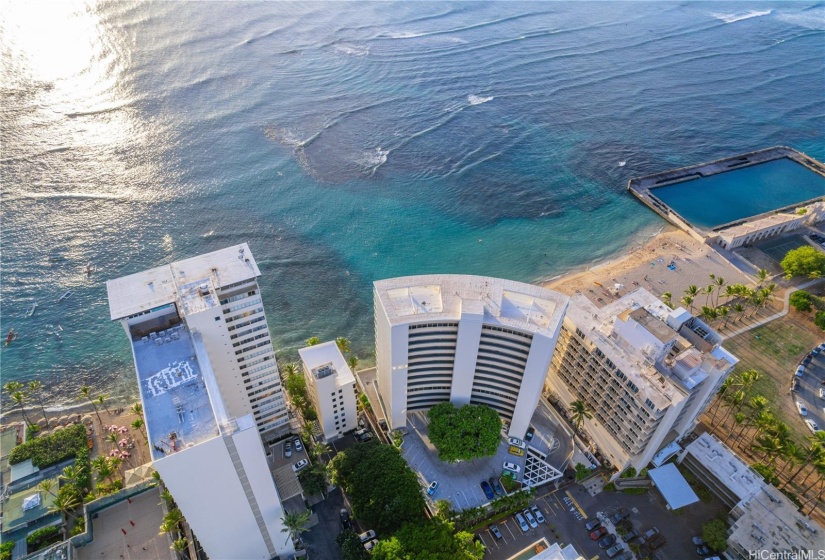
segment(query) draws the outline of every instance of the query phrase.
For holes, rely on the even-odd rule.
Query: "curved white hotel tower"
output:
[[[503,419],[510,422],[509,435],[520,438],[524,436],[539,399],[568,302],[568,296],[533,285],[489,277],[462,275],[425,275],[388,279],[374,283],[376,351],[379,390],[391,429],[406,425],[406,412],[426,410],[438,403],[449,401],[455,404],[486,404],[497,410]]]

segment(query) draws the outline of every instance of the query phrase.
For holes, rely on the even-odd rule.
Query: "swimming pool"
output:
[[[650,189],[650,193],[666,204],[693,225],[708,229],[731,222],[823,196],[825,196],[825,177],[788,158],[782,158],[678,183]]]

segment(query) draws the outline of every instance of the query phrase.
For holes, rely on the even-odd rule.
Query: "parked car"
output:
[[[504,537],[503,536],[497,525],[494,524],[489,527],[489,530],[496,540],[500,540]]]
[[[535,505],[533,505],[530,509],[535,516],[538,522],[540,523],[544,523],[547,521],[546,520],[543,514],[539,508]]]
[[[613,558],[615,557],[624,550],[624,546],[620,543],[613,546],[606,550],[605,552],[609,558]]]
[[[510,446],[507,451],[512,455],[520,457],[524,456],[525,452],[523,448],[514,446]]]
[[[610,521],[615,524],[619,523],[619,522],[628,517],[629,517],[630,513],[624,508],[620,508],[617,512],[610,517]]]
[[[375,539],[373,539],[364,544],[364,548],[368,551],[370,551],[374,548],[378,541]]]
[[[533,515],[529,509],[525,508],[523,511],[523,513],[529,524],[532,528],[537,528],[538,524],[535,517]]]
[[[794,381],[791,388],[792,392],[799,392],[800,390],[800,384],[797,382],[799,381],[794,380]]]
[[[639,532],[638,531],[634,529],[630,529],[622,538],[627,543],[629,543],[635,539],[639,536]]]
[[[295,437],[294,442],[294,446],[296,451],[300,452],[304,449],[303,448],[300,438]]]
[[[592,531],[601,526],[601,521],[597,518],[591,518],[585,522],[585,527],[587,531]]]
[[[534,434],[534,429],[535,428],[529,427],[525,435],[525,441],[529,442],[533,440]]]
[[[633,553],[630,551],[623,551],[621,555],[615,557],[613,560],[632,560],[633,558]]]
[[[659,548],[665,545],[667,541],[663,535],[657,533],[654,537],[647,541],[646,545],[651,551]]]
[[[516,513],[515,516],[516,522],[517,520],[517,525],[520,527],[521,531],[525,533],[529,531],[529,528],[525,519],[521,513]]]
[[[818,426],[814,421],[810,419],[807,419],[804,421],[809,430],[813,433],[815,433],[820,430]]]
[[[503,464],[503,468],[504,470],[508,470],[514,473],[519,473],[521,468],[517,465],[511,462],[504,462]]]
[[[597,541],[604,537],[608,532],[606,527],[600,526],[589,534],[591,540]]]
[[[305,467],[309,464],[307,459],[302,459],[292,465],[292,468],[296,473]]]
[[[352,526],[350,518],[349,513],[346,509],[342,508],[339,513],[339,517],[341,522],[342,527],[344,530],[348,530],[352,528]]]
[[[523,448],[524,444],[521,440],[517,438],[511,437],[508,441],[509,445],[514,447]]]
[[[480,485],[487,499],[493,499],[494,497],[494,493],[492,488],[489,483],[485,480],[481,481]]]
[[[598,544],[601,549],[605,549],[609,548],[615,544],[617,539],[616,535],[609,534],[598,541]]]
[[[800,415],[803,416],[807,416],[807,408],[800,401],[796,401],[796,406]]]
[[[503,488],[500,483],[496,478],[492,477],[487,480],[488,481],[496,494],[500,495],[504,495],[505,493]]]
[[[292,443],[288,440],[284,445],[284,449],[283,453],[285,458],[290,458],[292,455]]]
[[[432,481],[429,486],[427,491],[428,495],[433,496],[439,486],[439,485],[438,481]]]
[[[712,552],[710,548],[706,545],[701,545],[696,548],[696,553],[701,556],[705,556],[711,553]]]
[[[805,368],[805,366],[801,365],[796,369],[796,370],[794,375],[798,377],[803,377]]]
[[[702,537],[696,536],[692,538],[692,544],[695,546],[701,546],[705,544],[706,544]]]
[[[374,530],[368,530],[365,532],[360,534],[359,536],[360,542],[364,543],[375,538],[376,534]]]
[[[820,388],[818,393],[820,398],[825,398],[825,388]]]

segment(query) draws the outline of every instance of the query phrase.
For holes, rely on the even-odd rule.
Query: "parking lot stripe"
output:
[[[486,531],[490,539],[497,549],[500,548],[495,538],[492,534],[488,528]],[[489,549],[489,545],[486,544],[486,539],[485,541],[482,537],[482,540]]]
[[[565,492],[572,503],[582,516],[586,518],[587,516],[583,509],[582,509],[578,503],[573,497],[569,491]]]
[[[506,527],[508,532],[510,533],[512,539],[515,540],[516,537],[515,536],[507,523],[508,523],[508,520],[504,520],[502,524]]]

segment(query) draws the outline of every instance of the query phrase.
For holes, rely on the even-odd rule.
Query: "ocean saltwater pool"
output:
[[[346,336],[366,363],[372,356],[372,281],[385,277],[435,272],[485,274],[532,282],[611,256],[657,231],[665,224],[624,191],[628,178],[774,145],[788,145],[819,159],[825,158],[824,7],[816,3],[501,2],[205,3],[66,1],[44,8],[25,2],[5,3],[2,15],[2,128],[2,256],[0,318],[4,332],[14,327],[19,337],[2,351],[2,380],[43,380],[52,403],[72,404],[80,384],[123,399],[135,396],[135,375],[128,342],[120,326],[109,321],[105,280],[247,240],[262,271],[261,285],[273,339],[282,359],[293,359],[305,338]]]
[[[650,192],[694,225],[709,229],[738,220],[820,197],[825,196],[825,177],[788,158],[781,158],[775,160],[678,183],[654,188]]]

